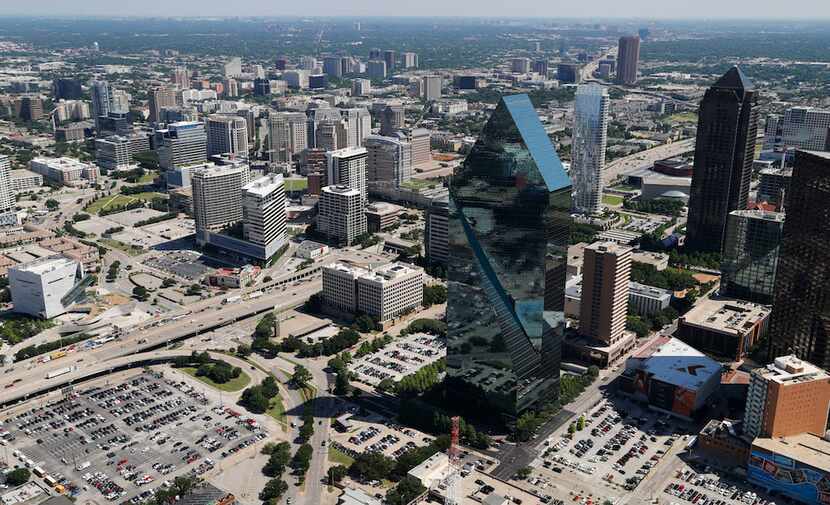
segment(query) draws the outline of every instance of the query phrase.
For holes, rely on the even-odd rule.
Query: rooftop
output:
[[[249,194],[261,196],[266,196],[284,185],[284,180],[282,174],[268,174],[249,183],[242,187],[242,190]]]
[[[774,362],[761,369],[757,370],[766,380],[776,382],[780,384],[789,384],[801,382],[807,382],[815,380],[825,380],[830,378],[830,374],[822,369],[806,361],[800,359],[793,355],[789,355],[775,358]]]
[[[29,262],[19,265],[13,269],[15,270],[33,273],[39,275],[61,268],[72,266],[77,266],[77,262],[68,258],[61,256],[49,256],[47,257],[39,258]]]
[[[703,327],[735,336],[741,335],[752,329],[756,324],[769,316],[771,309],[767,306],[741,300],[726,298],[710,298],[701,300],[688,312],[682,318],[683,323]]]
[[[660,336],[637,350],[627,364],[627,368],[631,368],[632,359],[636,363],[635,367],[645,371],[655,379],[693,391],[699,388],[714,374],[720,375],[722,367],[719,363],[678,339],[672,337]]]
[[[753,447],[768,451],[778,456],[784,456],[826,472],[830,472],[830,442],[812,434],[802,434],[774,439],[766,438],[756,438],[753,442]]]
[[[343,195],[360,195],[360,191],[349,187],[344,185],[333,185],[324,187],[321,191],[324,193],[331,193]]]

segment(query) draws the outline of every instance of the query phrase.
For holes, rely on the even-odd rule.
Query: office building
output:
[[[321,90],[327,88],[327,74],[310,74],[309,77],[309,89],[314,90]]]
[[[493,414],[516,417],[526,410],[558,397],[562,338],[564,330],[564,297],[566,258],[570,225],[571,187],[570,181],[527,95],[503,96],[485,126],[470,153],[451,181],[448,234],[449,246],[447,323],[449,327],[447,341],[447,390],[450,395],[472,408],[482,408]]]
[[[449,239],[448,235],[449,225],[448,221],[449,213],[449,202],[447,197],[433,199],[427,210],[425,221],[425,235],[424,240],[425,256],[429,264],[443,266],[445,270],[449,260]]]
[[[94,118],[96,122],[96,127],[100,128],[99,122],[101,117],[106,117],[109,113],[111,100],[109,86],[106,81],[94,80],[91,84],[91,90],[92,112]]]
[[[230,78],[237,78],[242,76],[242,61],[240,57],[234,57],[224,63],[224,76]]]
[[[640,38],[637,36],[624,36],[619,38],[618,63],[616,80],[617,84],[632,85],[636,83],[638,76],[638,70],[640,46]]]
[[[396,52],[393,50],[384,50],[383,53],[383,60],[385,64],[389,76],[395,71],[396,67]]]
[[[388,70],[387,69],[387,65],[384,61],[380,60],[371,60],[367,62],[367,68],[366,73],[368,77],[372,80],[382,80],[386,79]]]
[[[318,130],[319,126],[325,123],[329,123],[340,122],[343,116],[340,109],[330,107],[327,103],[317,103],[315,107],[311,107],[306,110],[307,122],[306,128],[307,140],[307,146],[312,148],[321,147],[317,145]],[[339,147],[347,147],[347,145],[342,145]]]
[[[8,155],[0,155],[0,225],[5,225],[16,224],[17,220],[15,214],[15,204],[16,200],[12,191],[13,186],[11,178],[11,165]]]
[[[271,92],[270,84],[268,79],[262,78],[256,78],[253,82],[253,96],[263,97],[270,96]]]
[[[403,65],[405,69],[413,69],[419,67],[419,61],[418,54],[413,52],[403,52],[401,55],[401,60]]]
[[[727,296],[764,304],[773,304],[775,278],[781,241],[783,232],[785,215],[779,212],[771,212],[760,210],[737,210],[729,214],[722,255],[721,269],[722,275],[720,292]]]
[[[43,184],[43,177],[39,174],[23,169],[18,170],[11,170],[9,173],[9,187],[13,193],[29,191],[40,188]],[[13,209],[9,206],[14,202],[4,192],[0,196],[0,216],[7,214]],[[4,178],[3,171],[8,169],[8,160],[6,156],[0,156],[0,193],[5,188],[3,180]]]
[[[793,355],[776,357],[773,362],[765,367],[756,369],[752,372],[746,403],[744,422],[744,433],[749,437],[779,438],[808,433],[824,437],[827,426],[830,403],[830,375],[824,370]]]
[[[767,150],[792,150],[797,149],[821,151],[825,151],[830,127],[830,110],[799,106],[787,109],[782,116],[776,115],[767,116],[763,148]]]
[[[54,80],[53,79],[52,88],[53,101],[66,100],[79,100],[83,97],[83,93],[81,83],[79,80],[70,78],[59,78]]]
[[[325,57],[323,61],[323,71],[327,76],[332,77],[338,78],[342,77],[343,73],[342,74],[341,58],[338,56],[332,56],[328,57]]]
[[[129,170],[131,166],[130,142],[127,138],[118,136],[112,136],[96,139],[95,146],[96,163],[100,169],[107,171]]]
[[[306,115],[298,112],[278,112],[269,114],[268,120],[271,160],[275,162],[291,162],[302,151],[308,146]]]
[[[367,269],[343,263],[333,263],[323,267],[322,273],[323,281],[322,295],[324,304],[328,307],[345,314],[365,313],[380,322],[390,321],[419,307],[423,301],[423,270],[408,264],[400,263],[392,263],[373,269]]]
[[[431,102],[440,99],[442,95],[442,77],[438,75],[423,76],[423,95],[424,101]]]
[[[606,89],[596,84],[579,85],[576,93],[572,149],[571,173],[574,189],[574,207],[576,211],[586,214],[600,214],[602,207],[602,175],[605,164],[608,119],[610,100]]]
[[[310,72],[306,70],[290,70],[283,73],[283,79],[287,82],[287,86],[292,89],[307,89],[309,85],[309,76]]]
[[[197,242],[201,245],[209,243],[208,234],[220,231],[241,221],[243,216],[241,201],[243,183],[245,176],[243,167],[231,165],[226,166],[214,165],[207,165],[194,169],[191,175],[191,183],[195,226]]]
[[[126,91],[115,89],[110,89],[110,104],[109,115],[116,114],[121,114],[125,115],[129,113],[129,109],[130,95],[125,92]]]
[[[181,90],[190,88],[191,75],[189,71],[186,67],[176,67],[173,71],[171,76],[171,80],[177,89]]]
[[[88,103],[80,100],[62,100],[53,104],[54,108],[54,116],[57,122],[63,122],[72,120],[76,121],[80,121],[91,117],[91,111]]]
[[[361,79],[359,78],[352,81],[352,96],[361,96],[359,97],[368,96],[371,94],[371,80],[367,79]]]
[[[827,502],[827,484],[830,480],[830,442],[819,436],[807,433],[783,438],[757,438],[753,440],[747,467],[747,480],[754,487],[776,493],[776,502],[786,499],[809,505],[820,505]]]
[[[176,90],[167,88],[158,88],[151,91],[149,98],[149,116],[148,121],[151,123],[156,123],[160,121],[161,113],[161,109],[167,107],[174,107],[177,105]]]
[[[49,158],[35,157],[29,163],[29,168],[31,171],[42,175],[45,180],[62,185],[74,187],[81,187],[92,186],[98,181],[99,169],[94,165],[82,162],[73,158],[64,157],[58,158]]]
[[[626,321],[632,248],[611,242],[597,242],[585,248],[583,263],[583,282],[579,326],[580,335],[611,344],[618,342],[623,336]]]
[[[561,83],[568,84],[579,84],[581,80],[581,68],[579,64],[571,63],[561,63],[557,65],[557,78]]]
[[[822,368],[830,369],[830,284],[830,264],[827,246],[830,236],[830,153],[797,151],[795,155],[795,162],[776,275],[774,303],[770,335],[770,357],[793,354]]]
[[[348,109],[340,109],[340,114],[347,125],[348,137],[348,147],[359,147],[363,146],[364,141],[371,133],[372,122],[371,121],[371,115],[367,109],[363,108],[350,108]]]
[[[363,142],[367,153],[367,182],[382,182],[391,183],[398,186],[403,182],[411,178],[412,172],[412,146],[407,142],[395,137],[386,137],[375,135],[371,135]]]
[[[516,73],[525,74],[530,72],[531,66],[531,59],[524,57],[517,58],[513,58],[511,61],[511,72]]]
[[[349,147],[349,133],[346,121],[339,120],[332,120],[322,121],[316,124],[316,132],[315,147],[327,151],[333,151],[344,148]]]
[[[371,233],[379,232],[394,226],[399,223],[399,216],[402,212],[402,208],[396,205],[384,202],[376,202],[366,206],[365,212],[367,219],[367,231]]]
[[[204,163],[207,158],[207,136],[204,123],[194,122],[178,122],[170,124],[164,129],[156,131],[156,142],[160,168],[164,170],[171,170],[177,167],[192,164]]]
[[[700,104],[691,191],[688,215],[686,245],[689,250],[721,252],[729,212],[747,209],[754,154],[757,125],[757,96],[752,84],[738,67],[733,67],[707,90]]]
[[[381,125],[380,134],[384,136],[391,136],[398,130],[404,127],[405,123],[405,113],[403,105],[399,103],[388,103],[381,113]]]
[[[223,81],[223,88],[224,96],[228,98],[234,98],[239,96],[239,85],[237,79],[228,78]]]
[[[243,234],[244,240],[258,247],[257,256],[266,260],[270,258],[287,244],[287,231],[286,200],[283,177],[279,174],[270,174],[253,181],[242,187]]]
[[[248,139],[247,122],[244,118],[232,115],[217,114],[213,114],[208,117],[206,124],[207,128],[207,148],[208,156],[219,154],[231,154],[237,156],[244,157],[248,157]]]
[[[756,200],[759,202],[766,202],[770,204],[775,205],[777,210],[783,212],[786,207],[787,198],[789,195],[789,191],[792,174],[792,168],[766,168],[759,171],[759,183]]]
[[[366,216],[364,212],[364,201],[360,191],[343,185],[330,185],[322,188],[318,207],[317,228],[320,233],[326,236],[329,241],[342,245],[348,246],[353,244],[356,238],[367,232]]]
[[[656,314],[669,307],[672,297],[672,291],[637,283],[632,281],[629,283],[628,310],[642,316],[647,317]]]
[[[770,307],[742,300],[719,297],[713,297],[698,301],[694,307],[681,317],[678,322],[677,337],[694,348],[727,361],[740,361],[749,353],[750,349],[766,335],[769,322]]]
[[[327,184],[345,186],[358,191],[361,195],[361,201],[364,206],[367,201],[367,192],[366,188],[367,176],[367,163],[368,153],[366,148],[355,148],[349,147],[332,151],[326,153],[327,163]]]
[[[74,260],[60,256],[47,256],[9,268],[8,277],[14,312],[26,314],[43,319],[49,319],[64,314],[69,306],[82,298],[84,294],[83,271],[81,264]]]
[[[411,145],[412,153],[412,165],[415,166],[426,164],[432,162],[431,147],[431,131],[424,128],[404,128],[396,135],[405,140]]]
[[[548,60],[543,59],[533,61],[532,67],[532,71],[538,74],[543,78],[546,79],[548,75],[549,67]]]

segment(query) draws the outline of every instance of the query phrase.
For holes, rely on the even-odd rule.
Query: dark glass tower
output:
[[[739,210],[729,213],[721,266],[722,275],[721,284],[721,294],[762,304],[773,304],[774,284],[785,213],[756,210]]]
[[[757,128],[756,94],[751,83],[738,67],[733,67],[708,89],[700,105],[693,173],[688,215],[686,245],[690,250],[720,252],[722,247],[728,215],[731,211],[747,209],[747,207]]]
[[[463,398],[468,407],[487,408],[485,412],[513,417],[530,407],[558,397],[562,337],[564,330],[564,292],[571,203],[571,183],[526,94],[503,97],[462,166],[457,169],[450,186],[449,232],[448,366],[448,387],[451,395]]]
[[[770,358],[794,353],[799,357],[825,369],[830,369],[830,254],[827,247],[830,242],[830,153],[797,151],[787,209],[775,286],[775,296],[770,329]]]

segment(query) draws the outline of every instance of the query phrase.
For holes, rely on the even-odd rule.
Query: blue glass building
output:
[[[525,410],[558,397],[562,338],[564,331],[564,295],[567,251],[570,228],[571,183],[527,95],[522,94],[503,97],[462,166],[453,175],[450,187],[448,288],[448,388],[453,396],[464,398],[468,408],[489,409],[485,412],[515,417]]]

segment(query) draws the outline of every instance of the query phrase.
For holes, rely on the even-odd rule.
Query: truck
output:
[[[223,300],[223,304],[234,303],[241,300],[241,296],[237,295],[236,296],[232,296],[228,297]]]
[[[53,360],[61,358],[65,356],[66,356],[67,352],[65,351],[55,351],[51,353],[50,354],[50,358]]]
[[[50,372],[46,374],[46,379],[51,379],[74,371],[78,367],[72,366],[64,367]]]

